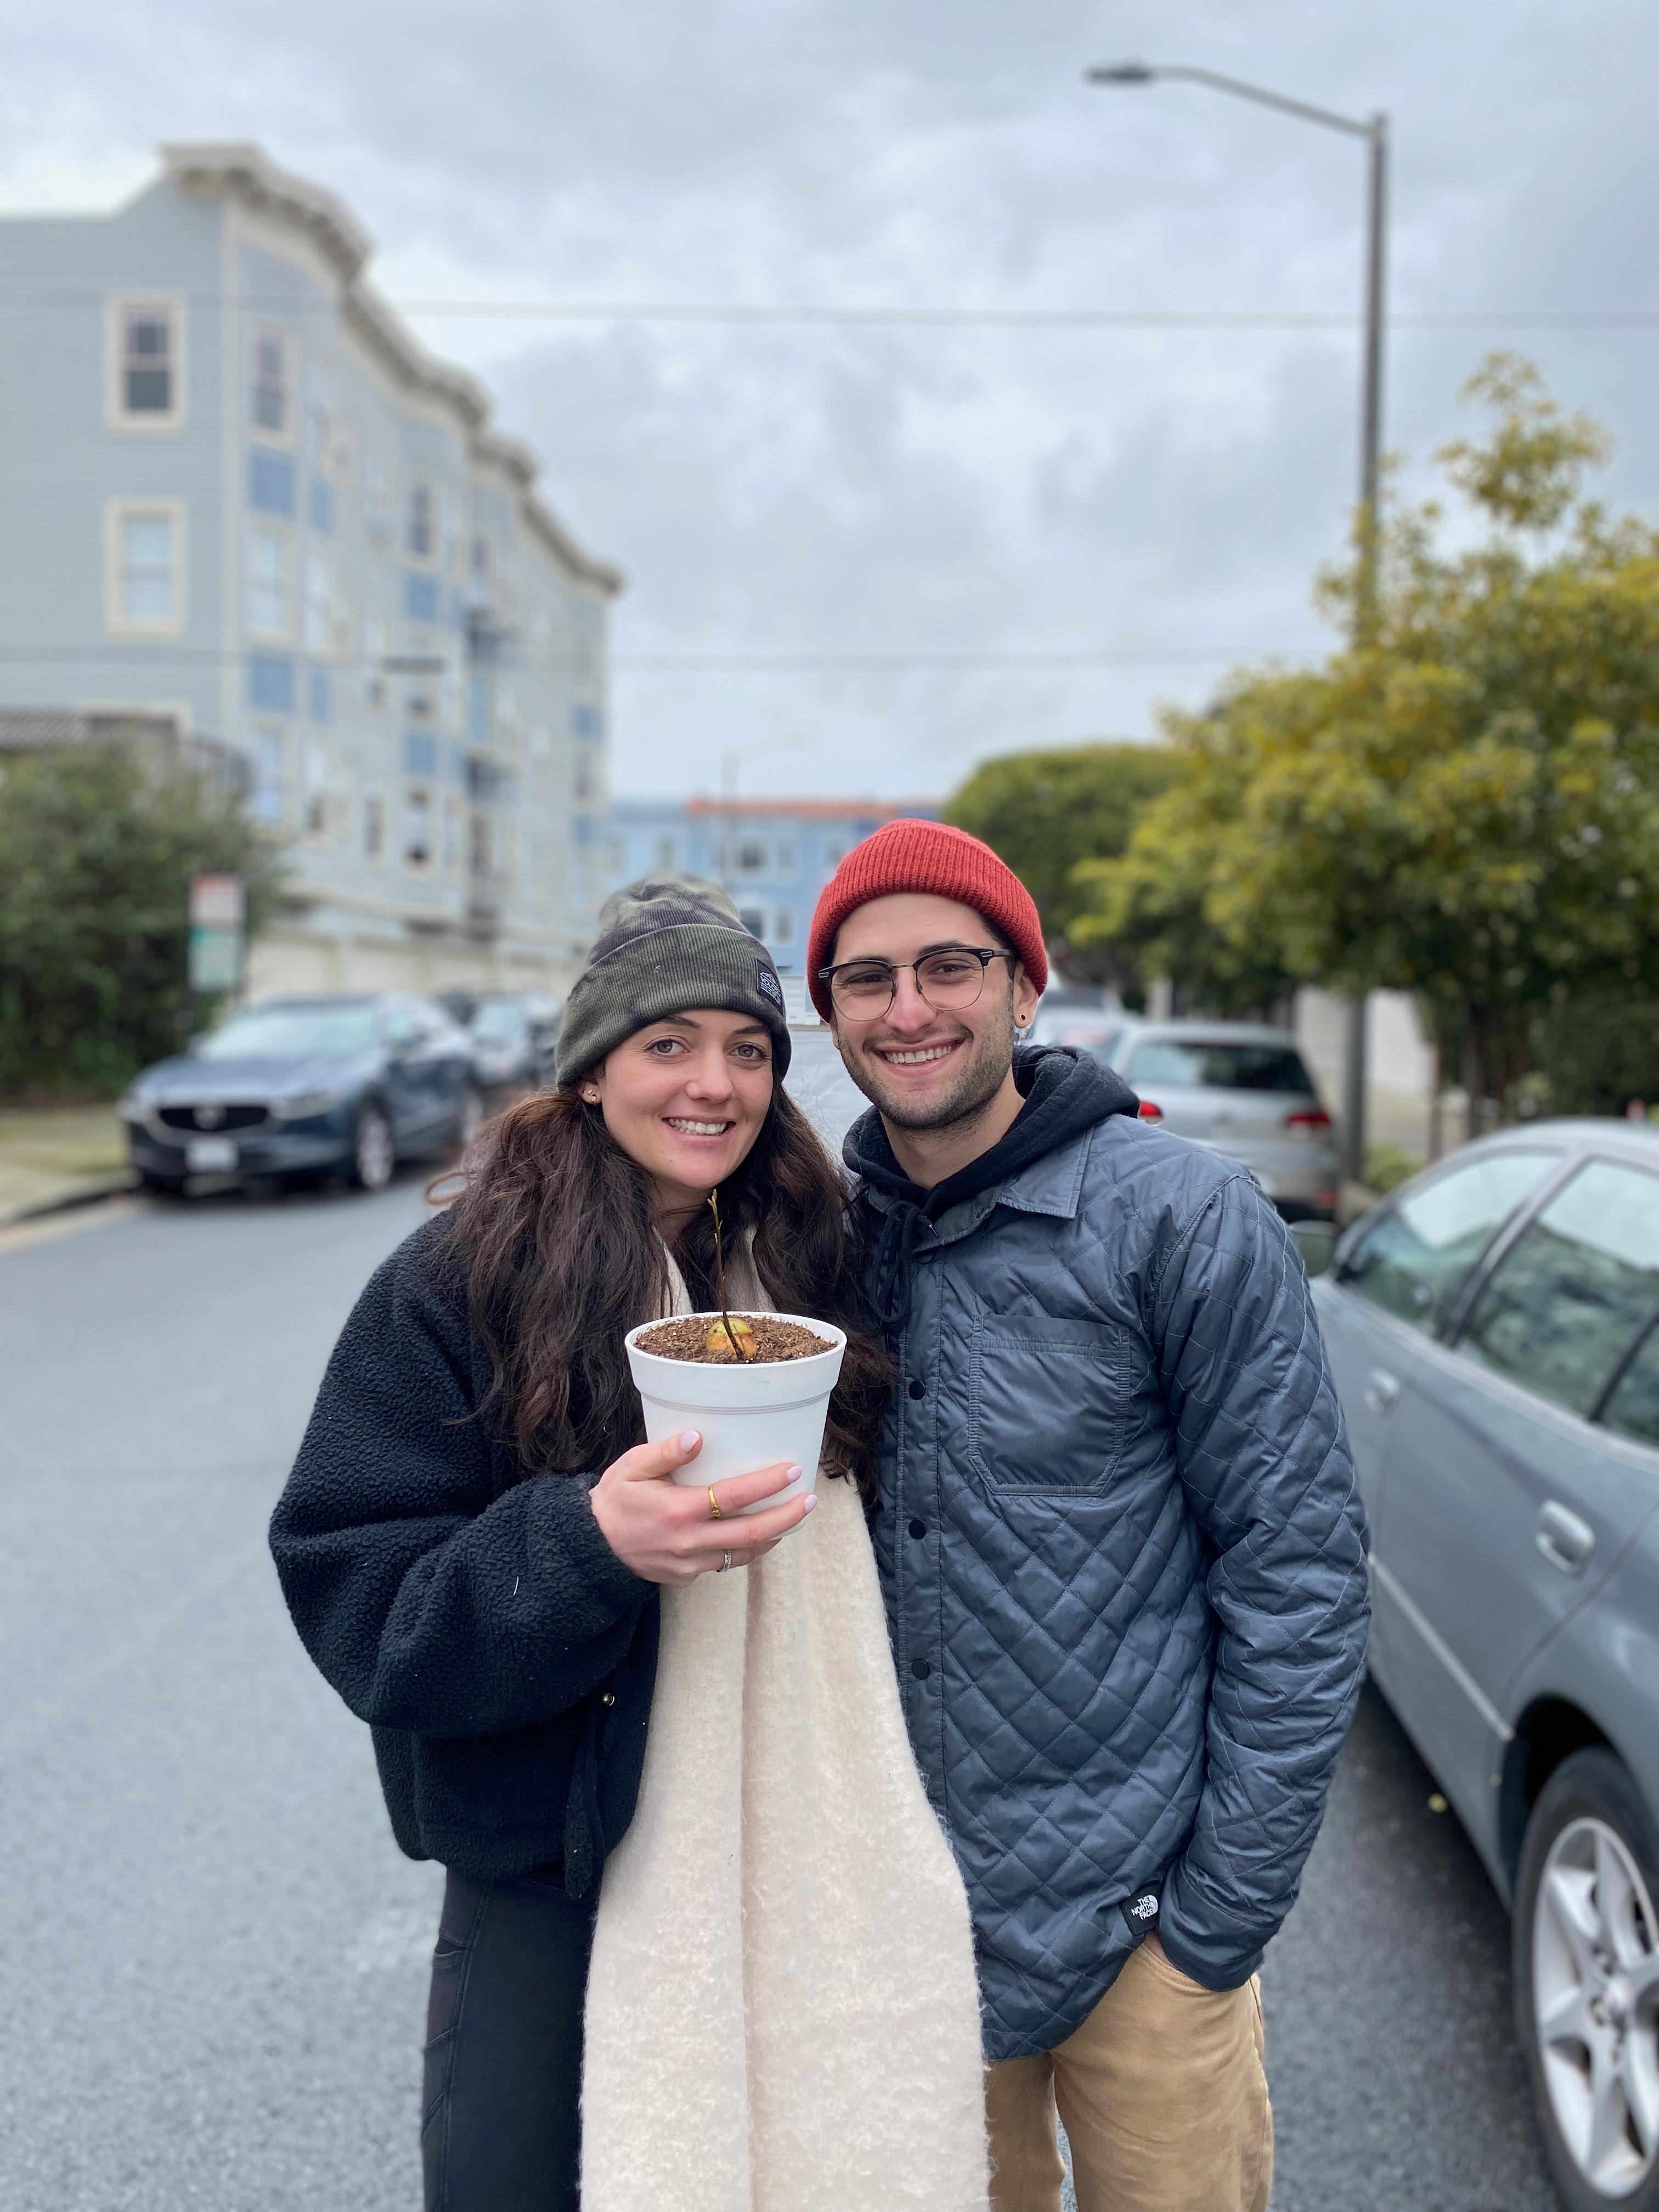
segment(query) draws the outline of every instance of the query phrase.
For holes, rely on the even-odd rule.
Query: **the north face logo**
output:
[[[1146,1921],[1156,1917],[1159,1910],[1159,1899],[1155,1893],[1146,1893],[1135,1899],[1128,1907],[1129,1914],[1138,1920]]]
[[[773,969],[764,963],[757,963],[757,988],[763,995],[773,1002],[780,1010],[783,1009],[785,1002],[780,981]]]

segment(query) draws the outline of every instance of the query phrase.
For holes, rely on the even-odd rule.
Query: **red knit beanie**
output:
[[[1017,954],[1040,993],[1048,984],[1048,964],[1037,908],[1023,884],[988,846],[963,830],[933,821],[903,817],[890,822],[847,854],[817,901],[809,938],[806,975],[813,1003],[827,1021],[832,1010],[829,991],[818,971],[831,962],[839,927],[852,911],[873,899],[900,893],[933,894],[974,908]]]

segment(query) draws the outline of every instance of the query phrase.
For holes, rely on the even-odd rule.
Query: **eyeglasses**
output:
[[[871,1020],[886,1012],[895,999],[898,975],[911,972],[918,993],[930,1006],[939,1010],[958,1010],[975,1003],[981,995],[986,971],[993,960],[1016,961],[1017,954],[1002,948],[951,947],[931,952],[914,963],[896,963],[874,958],[855,960],[817,970],[819,979],[828,981],[832,1002],[839,1012],[853,1020]]]

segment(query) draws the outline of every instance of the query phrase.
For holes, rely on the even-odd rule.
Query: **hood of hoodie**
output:
[[[866,1208],[870,1245],[867,1288],[876,1318],[889,1330],[902,1327],[907,1310],[917,1234],[922,1224],[937,1222],[950,1207],[1000,1184],[1080,1133],[1114,1115],[1137,1115],[1139,1100],[1120,1077],[1075,1048],[1021,1047],[1013,1054],[1014,1080],[1025,1101],[1014,1121],[998,1143],[931,1189],[912,1182],[897,1163],[879,1114],[873,1107],[854,1124],[844,1141],[843,1158],[867,1194],[882,1193],[886,1204]]]

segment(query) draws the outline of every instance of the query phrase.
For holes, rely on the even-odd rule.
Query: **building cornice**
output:
[[[622,572],[584,551],[535,490],[538,464],[530,448],[490,428],[491,406],[483,386],[466,372],[431,356],[364,277],[373,241],[335,195],[281,168],[249,141],[164,143],[160,151],[167,173],[181,191],[198,198],[228,197],[264,218],[301,234],[317,252],[339,286],[343,319],[403,389],[446,405],[458,419],[475,464],[503,471],[514,482],[526,525],[545,549],[577,579],[610,595],[624,587]]]

